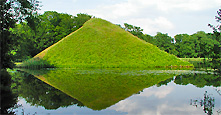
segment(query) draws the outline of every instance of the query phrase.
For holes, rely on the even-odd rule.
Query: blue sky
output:
[[[109,21],[115,24],[119,24],[123,25],[123,23],[127,23],[136,26],[140,27],[144,29],[143,33],[155,36],[157,32],[167,33],[172,37],[177,34],[185,34],[183,33],[192,34],[198,31],[212,32],[212,29],[208,27],[208,23],[216,25],[215,17],[217,14],[217,10],[221,8],[221,0],[40,0],[42,6],[40,11],[41,15],[45,11],[56,11],[60,13],[66,13],[70,14],[74,16],[79,13],[86,13]]]

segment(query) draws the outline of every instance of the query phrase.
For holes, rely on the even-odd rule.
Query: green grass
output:
[[[54,66],[50,64],[45,60],[41,59],[32,59],[25,61],[21,63],[16,63],[16,67],[23,68],[31,68],[35,69],[44,68],[53,68]]]
[[[167,53],[161,50],[155,46],[140,39],[127,32],[118,26],[107,21],[97,18],[93,18],[85,23],[82,28],[72,33],[55,44],[38,54],[33,58],[40,58],[47,61],[50,65],[54,65],[55,67],[66,68],[86,68],[84,67],[91,68],[95,68],[99,67],[104,68],[137,68],[137,67],[141,68],[158,67],[175,66],[179,67],[188,66],[194,66],[188,62],[180,60],[175,56]]]
[[[23,63],[21,62],[15,62],[14,64],[17,66]]]
[[[205,60],[203,59],[205,58],[180,58],[181,60],[186,61],[196,61],[200,62],[201,60],[201,62]],[[205,59],[207,61],[210,59],[206,58]]]

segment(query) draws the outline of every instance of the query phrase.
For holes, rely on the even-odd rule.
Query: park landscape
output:
[[[16,23],[12,26],[8,24],[8,33],[4,31],[4,39],[12,39],[9,42],[2,40],[6,44],[0,48],[8,55],[2,55],[1,72],[1,81],[5,82],[1,90],[4,92],[1,97],[5,98],[4,104],[1,109],[1,113],[14,114],[34,114],[38,112],[45,112],[50,109],[52,113],[61,112],[71,114],[70,108],[76,110],[80,108],[79,114],[89,114],[93,113],[104,114],[112,113],[121,114],[141,114],[136,110],[140,110],[149,114],[145,109],[150,110],[154,115],[158,112],[163,114],[167,113],[174,114],[219,114],[221,109],[220,100],[221,93],[220,58],[220,26],[208,25],[213,29],[213,33],[206,33],[203,31],[199,31],[191,35],[185,34],[177,34],[174,38],[160,32],[153,36],[144,33],[142,28],[126,23],[122,26],[87,14],[81,13],[74,16],[54,11],[48,11],[40,15],[32,15],[23,22]],[[126,104],[133,105],[132,101],[138,106],[132,106],[132,110],[119,108],[128,105]],[[216,18],[219,23],[221,10],[218,9]],[[168,109],[155,109],[162,105],[166,105]],[[169,92],[164,95],[163,92],[171,88],[175,90]],[[186,95],[177,102],[182,104],[177,104],[173,99],[178,100],[182,95]],[[191,111],[185,110],[180,110],[180,108],[191,108]],[[29,109],[37,105],[42,108]],[[149,103],[154,100],[153,108]],[[12,45],[13,41],[17,45]],[[184,91],[189,93],[180,93]],[[200,92],[195,95],[194,92]],[[26,104],[22,103],[24,100]],[[197,95],[198,97],[192,96]],[[185,96],[189,99],[184,98]]]

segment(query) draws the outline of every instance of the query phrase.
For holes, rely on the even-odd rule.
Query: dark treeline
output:
[[[185,34],[178,34],[173,37],[175,38],[170,37],[166,32],[166,34],[159,32],[157,32],[157,35],[153,36],[146,34],[144,34],[142,33],[143,29],[142,29],[139,27],[138,27],[125,23],[123,28],[139,38],[145,40],[145,41],[155,45],[161,49],[169,53],[181,58],[209,58],[213,57],[214,53],[213,49],[215,45],[220,45],[220,43],[216,38],[216,36],[212,33],[206,33],[203,31],[199,31],[191,35]],[[220,34],[219,36],[219,40],[221,38]]]
[[[68,14],[60,13],[58,13],[54,11],[48,11],[44,13],[44,14],[36,16],[34,29],[27,24],[27,22],[22,22],[18,24],[16,24],[15,28],[11,29],[11,32],[19,37],[18,42],[19,45],[14,46],[13,49],[12,53],[13,53],[16,60],[14,61],[23,61],[28,59],[31,58],[45,49],[50,46],[62,39],[64,37],[80,28],[85,22],[91,18],[91,16],[86,14],[77,14],[77,16],[73,16]]]

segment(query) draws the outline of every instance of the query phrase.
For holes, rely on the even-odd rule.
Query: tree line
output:
[[[8,68],[12,67],[13,61],[23,61],[31,58],[45,49],[50,46],[57,42],[72,32],[78,29],[88,20],[93,16],[86,14],[77,14],[77,16],[73,16],[68,14],[63,13],[59,13],[55,11],[48,11],[43,14],[38,14],[37,12],[39,9],[39,1],[35,0],[1,0],[1,29],[0,33],[1,37],[1,61],[0,68]],[[125,23],[124,22],[124,27],[119,26],[132,34],[145,41],[155,45],[161,49],[169,53],[181,58],[212,58],[214,63],[220,63],[221,51],[221,38],[220,34],[221,10],[220,8],[217,12],[218,16],[215,17],[215,18],[219,24],[216,26],[209,24],[210,27],[214,30],[213,33],[206,33],[202,31],[197,32],[191,35],[185,34],[178,34],[173,37],[175,38],[170,37],[167,33],[158,32],[157,35],[153,36],[143,33],[143,29],[139,27]]]
[[[218,69],[219,73],[221,70],[221,23],[221,10],[220,8],[217,12],[218,15],[214,17],[218,23],[219,24],[215,26],[210,24],[207,25],[213,29],[213,33],[206,33],[203,31],[199,31],[191,35],[185,34],[178,34],[174,36],[174,38],[171,37],[166,33],[157,32],[157,35],[153,36],[147,34],[143,34],[143,30],[139,27],[131,25],[127,23],[124,23],[124,27],[120,26],[122,25],[117,25],[119,26],[125,30],[129,32],[135,36],[158,47],[162,50],[166,51],[168,53],[175,55],[180,58],[206,58],[210,60],[209,62],[211,66],[210,67],[214,69]]]
[[[9,30],[14,34],[17,35],[19,45],[13,47],[14,56],[16,57],[17,61],[23,61],[30,58],[34,56],[43,50],[57,42],[72,32],[78,29],[88,20],[93,16],[86,14],[77,14],[77,16],[73,16],[68,14],[60,13],[55,12],[57,11],[48,11],[43,14],[38,16],[35,21],[35,27],[33,30],[26,22],[22,22],[18,24],[16,24],[14,28]],[[169,53],[181,58],[211,58],[217,53],[218,49],[214,49],[214,46],[220,46],[220,34],[217,38],[213,33],[206,33],[203,31],[199,31],[191,35],[185,34],[178,34],[174,36],[174,38],[171,37],[166,33],[157,32],[157,35],[153,36],[147,34],[143,34],[143,30],[139,27],[124,23],[124,27],[122,28],[141,39],[145,41],[155,45],[161,49]]]
[[[214,53],[213,49],[215,45],[220,45],[219,41],[216,38],[213,33],[206,33],[203,31],[199,31],[191,35],[185,34],[178,34],[174,36],[174,38],[171,37],[166,33],[157,32],[157,35],[153,36],[146,34],[144,34],[142,33],[143,29],[142,29],[139,27],[138,27],[125,23],[123,28],[139,38],[145,41],[155,45],[161,49],[162,50],[167,51],[165,52],[178,56],[176,57],[185,58],[209,58],[213,56],[215,52]],[[219,38],[220,40],[220,35]]]
[[[38,15],[35,20],[35,26],[33,30],[27,23],[28,22],[23,22],[16,24],[14,28],[10,30],[13,34],[17,35],[18,39],[18,41],[17,41],[19,45],[15,45],[13,48],[12,53],[15,55],[13,56],[17,59],[14,61],[23,61],[31,58],[45,49],[50,46],[62,39],[64,37],[80,28],[84,23],[92,17],[93,16],[91,16],[87,14],[77,14],[77,16],[73,16],[68,14],[60,13],[58,13],[54,11],[48,11],[41,15]]]

